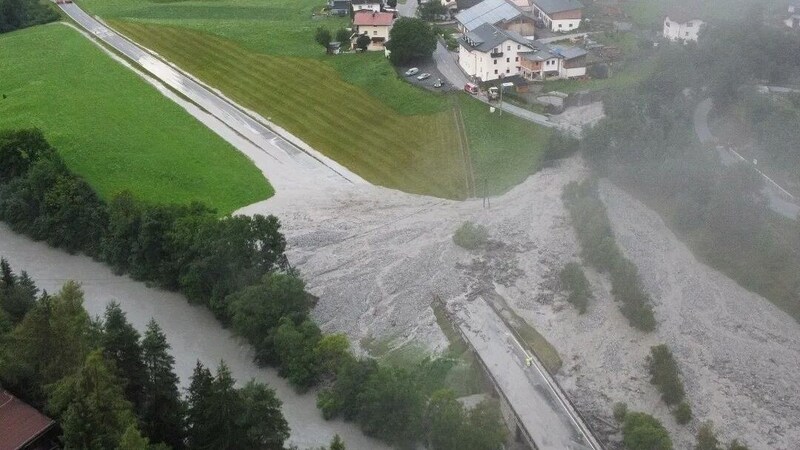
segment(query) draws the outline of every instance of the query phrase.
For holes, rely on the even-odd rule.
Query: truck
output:
[[[500,98],[502,93],[507,93],[512,91],[515,85],[511,82],[504,82],[499,87],[493,86],[488,89],[487,93],[489,100],[496,100]]]

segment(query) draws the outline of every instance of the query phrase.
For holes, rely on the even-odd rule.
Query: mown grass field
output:
[[[476,188],[478,196],[483,196],[485,186],[487,195],[499,195],[520,183],[540,169],[543,152],[551,132],[548,128],[538,126],[504,112],[502,116],[490,113],[488,106],[471,98],[465,94],[459,94],[459,102],[467,133],[475,175]]]
[[[230,40],[208,33],[173,26],[155,26],[142,23],[113,21],[114,27],[144,45],[153,48],[170,60],[245,106],[274,121],[309,144],[374,183],[408,192],[460,199],[465,196],[465,168],[458,147],[453,115],[447,108],[447,100],[420,92],[428,105],[413,105],[414,95],[408,98],[398,95],[382,102],[367,89],[345,82],[331,65],[316,59],[269,55],[251,51]],[[399,112],[424,107],[427,113],[410,115]],[[369,65],[372,55],[352,55],[353,59],[363,56]],[[417,90],[411,86],[403,85],[405,89]],[[354,72],[353,77],[362,76]]]
[[[137,198],[154,203],[185,203],[201,201],[225,214],[245,205],[268,198],[274,192],[259,170],[244,156],[136,75],[112,59],[76,31],[61,24],[52,24],[0,35],[0,91],[6,98],[0,98],[0,128],[18,128],[39,127],[63,156],[70,168],[83,177],[106,199],[123,190],[130,190]]]

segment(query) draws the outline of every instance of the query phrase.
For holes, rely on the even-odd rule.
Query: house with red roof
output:
[[[4,390],[0,389],[0,450],[50,450],[58,447],[57,442],[57,436],[58,432],[56,422],[41,413],[26,403]]]
[[[355,45],[358,36],[366,34],[372,40],[367,50],[383,50],[386,42],[389,38],[389,34],[394,22],[395,18],[394,14],[390,12],[378,12],[367,10],[356,11],[353,18],[353,45]]]

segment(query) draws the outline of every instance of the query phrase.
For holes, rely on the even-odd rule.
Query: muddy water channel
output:
[[[186,388],[197,360],[214,369],[223,359],[230,368],[234,377],[241,383],[253,378],[266,383],[274,389],[283,403],[283,412],[291,428],[290,443],[302,449],[327,445],[336,432],[341,436],[349,449],[379,449],[387,447],[363,435],[355,425],[338,421],[325,421],[317,409],[315,392],[299,395],[274,370],[258,368],[252,361],[252,349],[223,328],[205,308],[189,304],[182,295],[148,287],[125,276],[116,276],[104,265],[82,255],[71,255],[12,232],[6,225],[0,223],[0,254],[10,262],[15,271],[27,271],[41,289],[56,293],[67,280],[75,280],[81,284],[85,293],[85,307],[92,316],[103,314],[107,302],[114,300],[119,302],[132,324],[142,332],[150,318],[155,318],[166,334],[176,361],[175,368],[182,386]]]

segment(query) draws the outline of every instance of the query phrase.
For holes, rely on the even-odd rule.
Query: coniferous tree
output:
[[[141,412],[141,417],[143,429],[153,442],[163,442],[175,449],[183,448],[185,435],[184,414],[185,407],[178,390],[178,378],[174,371],[175,360],[169,353],[170,347],[163,332],[155,321],[151,320],[148,325],[142,341],[143,359],[146,371],[146,376],[143,393],[143,404]]]
[[[102,337],[102,346],[107,359],[113,362],[120,377],[126,381],[124,390],[126,398],[132,403],[136,411],[140,413],[143,403],[143,392],[146,376],[146,371],[142,356],[142,348],[139,341],[141,336],[127,320],[126,315],[121,309],[118,303],[112,302],[107,305]]]
[[[86,359],[84,364],[75,374],[67,376],[53,385],[50,389],[48,401],[48,411],[59,419],[63,432],[62,438],[65,448],[71,448],[91,450],[104,450],[116,448],[119,444],[123,435],[129,427],[137,425],[130,402],[125,399],[122,388],[123,382],[115,374],[111,363],[106,361],[101,350],[94,350]]]
[[[274,391],[263,384],[250,380],[239,392],[243,401],[243,411],[239,421],[240,428],[246,440],[248,448],[267,450],[282,450],[284,442],[289,436],[289,426],[282,413],[281,408],[282,403],[276,396]]]
[[[199,361],[197,361],[188,391],[187,406],[187,444],[190,449],[208,448],[203,445],[211,438],[211,431],[207,426],[209,421],[207,412],[211,406],[211,398],[214,388],[214,379],[210,371]]]

